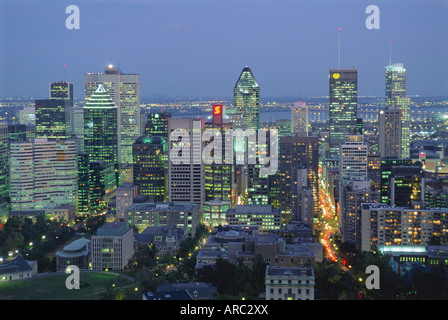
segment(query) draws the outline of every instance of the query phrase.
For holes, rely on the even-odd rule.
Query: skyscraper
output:
[[[66,100],[70,101],[72,108],[74,105],[74,98],[73,85],[72,83],[59,81],[60,82],[56,82],[50,83],[50,92],[49,96],[51,100]]]
[[[36,138],[59,139],[66,139],[71,137],[71,127],[70,114],[71,102],[67,100],[57,99],[59,100],[51,99],[45,100],[35,100],[35,107]]]
[[[164,202],[167,198],[166,190],[167,184],[167,168],[165,159],[168,152],[166,140],[162,137],[158,136],[142,136],[137,139],[133,145],[133,184],[139,187],[139,194],[146,195],[158,202]]]
[[[89,73],[85,75],[85,99],[89,98],[97,88],[100,83],[109,95],[117,108],[117,113],[118,147],[118,163],[125,164],[132,164],[132,145],[139,135],[140,125],[140,74],[127,74],[123,73],[117,68],[110,64],[105,70],[104,74],[99,74]]]
[[[145,129],[144,134],[146,136],[156,136],[163,137],[168,142],[168,119],[172,117],[170,112],[155,112],[153,113],[148,113],[147,117],[147,121],[145,125]]]
[[[204,130],[204,119],[200,118],[170,118],[168,122],[169,141],[168,160],[168,201],[189,202],[202,205],[204,201],[204,165],[202,158],[203,143],[201,138]]]
[[[215,131],[210,138],[210,141],[206,141],[204,147],[213,142],[218,148],[219,144],[221,153],[219,161],[216,161],[214,157],[212,163],[204,163],[204,185],[205,197],[204,201],[208,202],[216,199],[230,202],[232,206],[235,201],[236,190],[235,177],[235,167],[233,159],[229,159],[225,158],[227,145],[225,140],[226,136],[226,131],[232,129],[232,126],[228,118],[223,112],[223,105],[214,105],[213,108],[212,115],[205,120],[205,130]],[[212,156],[217,157],[216,151]],[[233,143],[230,144],[233,149]]]
[[[78,176],[76,142],[68,140],[57,140],[39,139],[35,138],[24,142],[10,144],[11,157],[11,211],[22,210],[43,210],[53,208],[59,205],[76,205]]]
[[[8,126],[6,125],[0,124],[0,224],[6,219],[9,212],[9,196],[10,182],[9,159],[9,143]]]
[[[89,161],[89,210],[91,214],[95,214],[102,213],[106,212],[107,204],[113,195],[117,187],[115,171],[115,167],[112,163],[108,163],[104,161]]]
[[[90,187],[90,171],[89,158],[88,154],[82,153],[78,153],[77,157],[78,165],[78,180],[77,203],[77,213],[80,215],[86,215],[90,213],[90,199],[89,195]]]
[[[118,156],[117,147],[118,143],[117,116],[117,107],[103,86],[99,84],[94,92],[85,103],[84,110],[84,145],[85,151],[89,156],[89,161],[104,161],[108,163],[118,164]]]
[[[383,157],[381,160],[381,168],[380,166],[381,174],[381,198],[380,202],[386,204],[391,205],[392,201],[391,194],[392,193],[391,180],[393,174],[394,168],[401,167],[405,167],[412,166],[412,159],[406,159],[394,157]]]
[[[242,114],[243,119],[248,129],[252,129],[257,131],[259,127],[259,118],[260,96],[260,89],[250,68],[246,66],[242,71],[234,88],[234,106],[237,111]]]
[[[343,142],[345,134],[355,134],[357,125],[357,95],[358,85],[357,87],[358,70],[354,68],[350,69],[330,69],[329,76],[329,158],[339,159],[339,152],[340,144]]]
[[[364,142],[364,135],[346,135],[344,139],[344,143],[340,146],[340,181],[345,180],[356,178],[361,179],[367,178],[368,156],[368,146]]]
[[[308,107],[305,102],[299,101],[295,102],[292,108],[291,109],[291,134],[295,134],[300,132],[304,132],[308,133],[308,126],[309,122]]]
[[[8,129],[9,133],[8,132],[10,144],[11,143],[16,142],[22,142],[26,140],[26,132],[27,130],[26,125],[22,124],[14,124],[12,125],[8,125]]]
[[[362,204],[367,203],[375,203],[379,201],[379,190],[376,191],[371,189],[371,180],[366,178],[361,180],[353,179],[348,181],[344,181],[340,188],[340,208],[339,227],[343,242],[347,242],[357,246],[361,246],[361,232]]]
[[[72,107],[70,111],[71,116],[72,134],[76,135],[76,137],[80,139],[80,148],[83,153],[84,151],[84,109],[81,107]]]
[[[401,129],[401,158],[410,158],[410,99],[406,97],[407,91],[407,79],[406,70],[402,63],[394,63],[386,67],[386,72],[385,76],[386,80],[386,108],[392,109],[400,109],[402,118]]]
[[[305,189],[311,189],[313,197],[315,201],[314,208],[317,208],[318,202],[318,177],[319,155],[319,139],[316,137],[308,137],[292,136],[290,137],[281,137],[279,144],[279,199],[281,212],[287,220],[300,216],[299,211],[299,204],[301,199],[298,194]],[[302,179],[306,179],[306,186],[305,186]],[[306,170],[306,175],[303,174],[303,170]]]
[[[379,138],[378,145],[381,156],[386,157],[394,157],[401,158],[402,151],[402,110],[398,108],[393,107],[380,110],[378,120],[379,134]]]

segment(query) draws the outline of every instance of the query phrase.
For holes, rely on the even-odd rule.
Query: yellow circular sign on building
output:
[[[333,76],[334,79],[338,79],[340,76],[340,74],[338,73],[334,73]]]

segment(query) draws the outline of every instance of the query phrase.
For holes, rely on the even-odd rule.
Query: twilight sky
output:
[[[218,0],[0,0],[0,97],[48,97],[48,83],[58,80],[74,82],[75,97],[83,98],[84,73],[102,72],[108,63],[118,64],[123,73],[140,73],[142,97],[153,94],[186,97],[232,97],[233,87],[243,67],[250,66],[260,86],[262,97],[328,96],[328,69],[337,66],[338,27],[342,28],[342,66],[359,68],[359,96],[384,95],[384,72],[389,60],[389,41],[392,41],[392,62],[403,62],[408,71],[408,95],[448,95],[448,0]],[[65,27],[66,7],[71,4],[78,5],[80,12],[80,30],[69,30]],[[368,30],[364,24],[369,15],[365,13],[366,7],[373,4],[380,8],[380,30]]]

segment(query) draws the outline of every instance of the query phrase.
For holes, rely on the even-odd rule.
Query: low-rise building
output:
[[[164,226],[162,227],[147,227],[143,232],[134,234],[134,238],[138,244],[148,245],[152,244],[156,246],[157,250],[156,256],[161,257],[168,254],[173,255],[175,254],[181,242],[184,238],[184,232],[181,228]]]
[[[0,264],[0,283],[10,281],[28,279],[33,277],[37,274],[38,270],[38,261],[26,261],[20,253],[18,256],[11,261],[3,262],[5,263]]]
[[[281,225],[282,218],[281,213],[279,209],[275,208],[271,205],[237,205],[236,207],[227,211],[226,216],[226,221],[229,226],[247,226],[256,225],[260,227],[260,232],[280,229]]]
[[[109,222],[111,223],[106,223],[98,229],[96,235],[92,236],[91,241],[91,248],[92,252],[91,257],[93,270],[123,270],[131,258],[134,252],[133,242],[134,238],[133,233],[133,229],[128,226],[126,222]]]
[[[191,297],[196,300],[206,300],[213,299],[215,293],[217,293],[217,287],[212,285],[211,283],[203,282],[174,283],[171,283],[165,280],[162,284],[157,287],[156,292],[159,293],[186,291],[188,292]]]
[[[76,206],[74,205],[60,205],[50,210],[51,217],[56,220],[69,221],[73,220],[75,217]]]
[[[72,265],[76,265],[80,269],[88,269],[89,265],[90,247],[90,240],[85,238],[81,238],[74,241],[68,245],[64,247],[62,251],[57,251],[55,255],[56,259],[56,271],[65,271],[68,266]]]
[[[128,209],[128,221],[130,226],[136,226],[140,232],[150,226],[174,226],[183,229],[186,235],[193,238],[196,232],[196,228],[199,223],[200,209],[200,205],[191,203],[161,202],[154,202],[152,203],[135,203]]]
[[[274,267],[268,266],[266,269],[265,281],[266,293],[266,300],[314,300],[314,291],[315,281],[314,270],[311,266],[297,267]]]
[[[235,229],[228,229],[217,232],[209,237],[205,243],[203,248],[199,251],[197,269],[206,264],[211,264],[215,263],[218,257],[226,259],[231,263],[235,264],[241,261],[248,267],[252,269],[256,260],[256,256],[260,255],[266,263],[272,266],[276,266],[293,267],[298,266],[311,265],[316,261],[322,261],[323,257],[323,249],[322,244],[312,242],[287,244],[283,238],[274,233],[265,233],[259,234],[252,229],[245,230],[242,226]]]

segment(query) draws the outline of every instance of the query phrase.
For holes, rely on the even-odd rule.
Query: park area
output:
[[[106,290],[106,287],[118,277],[116,273],[96,272],[81,272],[80,277],[80,289],[67,289],[65,284],[68,274],[59,274],[39,277],[28,280],[14,281],[0,284],[0,300],[96,300],[100,299],[100,293]]]

